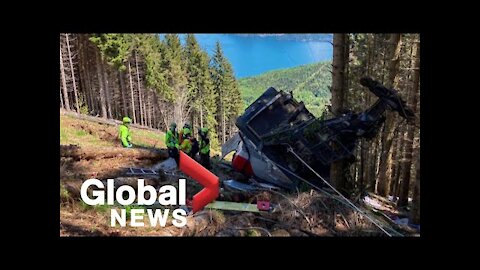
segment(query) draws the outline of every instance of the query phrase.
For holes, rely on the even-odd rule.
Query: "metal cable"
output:
[[[388,232],[379,224],[369,216],[363,211],[360,209],[337,190],[312,168],[297,154],[296,154],[291,146],[288,146],[288,152],[290,152],[308,168],[318,177],[328,186],[333,190],[344,200],[353,208],[364,216],[382,231],[387,235],[392,238],[392,235]],[[316,188],[320,190],[322,190],[320,188],[310,183],[308,184],[310,184]]]
[[[344,200],[342,200],[336,196],[332,194],[309,182],[307,180],[292,172],[288,169],[272,161],[271,160],[272,163],[283,170],[287,171],[294,176],[306,183],[314,188],[318,191],[328,196],[342,204],[346,205],[347,207],[351,207],[351,205]],[[369,216],[365,213],[361,211],[359,211],[362,215],[367,217]],[[403,236],[403,235],[391,228],[390,229],[396,233],[401,236]],[[387,232],[387,235],[392,236],[388,234]],[[355,207],[354,210],[356,210]]]

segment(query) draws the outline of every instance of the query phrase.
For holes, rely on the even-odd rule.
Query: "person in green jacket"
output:
[[[170,129],[166,132],[165,139],[165,143],[168,149],[169,158],[170,157],[171,157],[178,161],[178,150],[180,146],[179,145],[179,139],[178,134],[176,130],[176,124],[177,123],[173,122],[170,125]]]
[[[199,133],[200,137],[200,147],[199,145],[200,151],[199,149],[200,155],[200,161],[201,165],[207,169],[211,169],[210,160],[210,142],[208,136],[208,128],[201,128]]]
[[[183,128],[182,137],[182,141],[179,148],[181,150],[185,153],[189,155],[191,154],[192,145],[191,140],[191,132],[189,128]]]
[[[123,123],[120,125],[119,130],[119,137],[121,141],[123,147],[130,148],[132,147],[131,141],[131,137],[129,129],[129,124],[133,121],[128,117],[124,117],[123,119]]]
[[[181,145],[183,141],[184,136],[183,135],[184,133],[188,133],[189,131],[191,134],[191,127],[189,123],[187,122],[186,122],[183,127],[183,128],[180,129],[179,134],[179,144]]]

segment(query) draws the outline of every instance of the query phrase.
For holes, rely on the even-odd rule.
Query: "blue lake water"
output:
[[[212,56],[215,49],[215,43],[219,41],[224,53],[232,65],[236,77],[239,78],[254,76],[272,70],[293,67],[332,59],[333,49],[331,43],[324,41],[313,41],[291,40],[274,36],[251,35],[245,36],[234,34],[195,34],[200,46]],[[185,41],[185,34],[181,34],[180,37],[183,45]]]

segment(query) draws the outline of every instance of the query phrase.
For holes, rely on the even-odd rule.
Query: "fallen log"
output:
[[[80,114],[74,113],[76,112],[71,112],[61,109],[60,110],[60,115],[66,115],[75,118],[89,121],[101,124],[116,126],[122,124],[122,121],[113,119],[107,119],[94,116]],[[160,130],[136,124],[130,124],[130,127],[133,128],[147,130],[158,132]]]
[[[139,160],[144,159],[149,159],[153,161],[156,161],[168,158],[168,153],[165,151],[153,149],[136,148],[104,147],[79,147],[75,145],[60,145],[60,157],[71,158],[77,161],[83,159],[88,160],[93,159],[116,158],[114,157],[130,158]]]

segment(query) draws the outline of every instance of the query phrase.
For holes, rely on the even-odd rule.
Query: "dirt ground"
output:
[[[276,209],[272,212],[255,213],[213,210],[205,210],[187,217],[187,226],[181,229],[177,228],[171,224],[165,227],[110,227],[110,208],[96,208],[87,206],[80,201],[80,186],[90,172],[96,172],[95,177],[102,180],[111,177],[124,184],[135,185],[136,178],[122,176],[124,166],[133,166],[147,168],[152,166],[156,162],[161,162],[165,157],[162,152],[141,150],[133,152],[124,153],[122,148],[116,149],[104,148],[92,149],[73,146],[64,146],[62,152],[65,166],[61,170],[61,187],[68,196],[61,197],[60,226],[60,236],[67,236],[321,236],[325,237],[338,236],[382,236],[383,234],[366,219],[333,199],[325,195],[312,190],[307,192],[288,194],[265,192],[247,195],[243,194],[233,194],[222,189],[219,200],[254,203],[260,197],[268,197]],[[150,178],[146,178],[147,183],[156,187],[167,184],[175,185],[179,177],[187,177],[187,199],[202,189],[200,185],[177,170],[176,175]],[[221,180],[236,179],[239,175],[224,168],[213,162],[214,166],[213,172],[219,176]],[[149,219],[145,217],[145,225]]]

